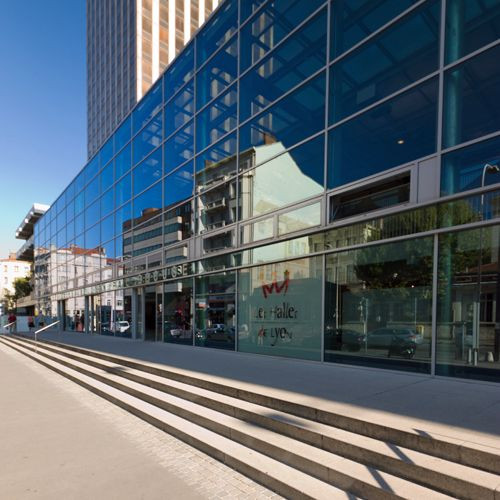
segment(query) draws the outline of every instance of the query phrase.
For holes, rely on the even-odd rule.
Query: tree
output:
[[[21,278],[17,278],[13,281],[13,285],[14,291],[10,292],[8,289],[4,289],[3,294],[3,299],[4,309],[9,311],[15,309],[17,301],[22,298],[30,295],[33,290],[31,283],[31,275]]]
[[[13,283],[14,289],[14,296],[16,301],[22,298],[30,295],[33,290],[31,283],[31,275],[21,278],[16,278]]]
[[[4,304],[4,311],[10,311],[14,309],[15,307],[15,301],[16,303],[15,295],[8,290],[8,289],[4,288],[3,293],[2,303]]]

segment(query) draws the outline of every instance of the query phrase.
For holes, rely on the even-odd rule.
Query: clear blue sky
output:
[[[50,205],[83,165],[86,159],[86,78],[85,55],[85,0],[26,0],[22,2],[6,0],[0,0],[1,13],[0,20],[0,235],[0,258],[6,257],[9,250],[16,251],[23,242],[14,238],[15,231],[34,202],[45,203]]]

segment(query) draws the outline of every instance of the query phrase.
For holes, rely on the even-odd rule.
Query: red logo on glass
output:
[[[289,285],[289,272],[287,269],[284,273],[284,280],[279,285],[276,279],[273,280],[271,284],[262,284],[262,290],[263,294],[266,299],[273,293],[279,294],[283,292],[283,295],[286,295]]]

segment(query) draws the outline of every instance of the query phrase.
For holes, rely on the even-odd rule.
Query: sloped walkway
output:
[[[317,408],[419,434],[438,435],[453,441],[466,442],[481,447],[496,448],[500,456],[500,386],[491,383],[471,382],[456,379],[432,378],[424,375],[330,364],[324,364],[298,360],[245,354],[206,348],[147,342],[71,332],[43,332],[43,339],[60,342],[165,366],[172,370],[205,378],[217,382]]]

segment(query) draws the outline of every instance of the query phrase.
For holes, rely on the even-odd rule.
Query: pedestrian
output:
[[[35,326],[34,319],[32,316],[29,316],[28,319],[28,326],[30,332]]]
[[[14,313],[12,311],[8,317],[8,322],[10,325],[10,333],[12,333],[16,331],[15,326],[16,328],[16,323],[17,319]]]

